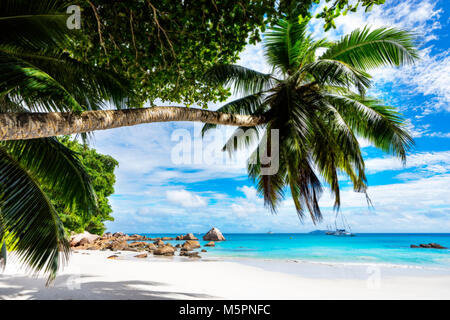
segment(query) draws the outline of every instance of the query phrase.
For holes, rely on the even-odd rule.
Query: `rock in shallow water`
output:
[[[192,233],[190,233],[186,234],[185,236],[183,236],[181,240],[197,240],[199,239],[195,237]]]
[[[209,242],[203,246],[207,247],[215,247],[215,245],[214,241],[211,241]]]
[[[201,247],[199,242],[194,240],[188,240],[181,246],[184,248],[188,248],[192,249],[199,248]]]
[[[154,250],[153,254],[156,255],[162,255],[169,256],[173,256],[175,251],[173,247],[169,246],[163,246],[165,247],[161,247],[155,250]]]
[[[208,241],[223,241],[227,240],[225,238],[220,231],[220,230],[214,227],[212,229],[208,231],[208,232],[204,237],[203,235],[203,240]]]
[[[442,249],[447,249],[447,247],[444,247],[439,244],[435,243],[430,243],[428,244],[420,244],[419,246],[415,245],[410,245],[410,248],[425,248]]]

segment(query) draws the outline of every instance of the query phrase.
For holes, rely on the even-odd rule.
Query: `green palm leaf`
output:
[[[86,172],[77,155],[57,140],[55,137],[25,140],[5,141],[1,143],[5,150],[25,168],[42,184],[53,190],[57,190],[58,196],[67,206],[71,210],[83,213],[87,218],[96,207],[96,196],[90,178]]]
[[[407,129],[406,124],[399,113],[394,108],[383,105],[378,100],[369,98],[363,98],[356,96],[350,96],[328,95],[327,99],[333,103],[352,128],[358,135],[367,139],[383,151],[399,157],[406,162],[406,155],[408,151],[414,145],[413,140]]]
[[[301,59],[310,46],[310,39],[306,37],[307,21],[303,21],[302,23],[293,23],[289,21],[280,19],[268,32],[266,32],[264,37],[265,53],[268,62],[273,66],[279,69],[283,72],[291,71],[297,67]]]
[[[322,85],[337,86],[351,88],[349,87],[355,86],[360,94],[365,94],[366,89],[370,87],[370,75],[364,72],[358,70],[343,62],[335,60],[328,60],[323,59],[304,65],[298,72],[306,72],[311,75],[312,75],[316,82]]]
[[[59,87],[64,89],[69,92],[84,110],[96,110],[105,108],[108,101],[115,107],[119,109],[126,108],[132,93],[129,81],[122,77],[109,71],[99,68],[94,68],[86,64],[78,62],[59,50],[47,50],[33,51],[25,50],[19,47],[0,45],[0,51],[21,61],[26,61],[26,63],[50,76]],[[26,104],[32,109],[35,104],[33,99]],[[55,96],[50,95],[50,100]],[[8,79],[4,80],[8,85]],[[17,91],[21,94],[21,89]]]
[[[250,95],[258,93],[270,87],[275,79],[272,75],[263,73],[237,65],[216,65],[208,70],[205,75],[203,80],[207,83],[212,84],[232,87],[235,92],[242,94],[246,94]]]
[[[34,272],[44,271],[50,275],[48,281],[54,280],[59,264],[67,259],[69,252],[69,247],[62,224],[50,201],[42,191],[33,177],[25,170],[4,150],[0,147],[0,186],[1,190],[0,197],[0,214],[12,244],[10,250],[19,257],[20,261],[27,265]]]
[[[414,45],[413,38],[411,33],[393,28],[380,28],[372,30],[368,27],[361,29],[356,29],[349,35],[345,36],[328,49],[319,59],[330,59],[342,61],[360,70],[367,70],[387,65],[398,66],[408,63],[412,63],[419,58],[418,52]]]
[[[2,0],[0,3],[0,29],[8,32],[0,32],[0,43],[4,45],[18,45],[28,48],[38,49],[54,47],[68,39],[68,29],[66,25],[66,21],[68,16],[65,11],[72,1],[58,0],[42,0],[38,1],[20,0]]]
[[[26,105],[34,106],[33,111],[81,111],[83,108],[74,97],[73,95],[52,77],[48,74],[40,69],[32,65],[26,61],[13,56],[3,51],[0,51],[0,83],[2,90],[0,93],[9,94],[13,97],[18,96],[22,97],[23,101]]]

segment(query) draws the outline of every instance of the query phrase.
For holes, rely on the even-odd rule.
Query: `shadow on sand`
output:
[[[93,300],[97,299],[118,300],[162,300],[185,299],[206,299],[215,297],[208,295],[184,292],[164,291],[158,289],[168,284],[149,281],[141,281],[137,280],[109,282],[105,281],[97,281],[85,282],[86,278],[93,277],[88,275],[83,275],[80,279],[79,275],[73,275],[67,274],[58,276],[53,285],[49,287],[45,287],[45,280],[40,278],[39,279],[23,276],[9,276],[0,274],[0,299],[25,299],[38,300],[53,299],[76,300]]]

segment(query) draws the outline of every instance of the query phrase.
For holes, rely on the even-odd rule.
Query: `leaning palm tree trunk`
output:
[[[200,109],[181,107],[150,107],[151,108],[115,110],[86,111],[80,114],[69,112],[27,113],[11,113],[13,112],[0,113],[0,141],[11,140],[18,140],[48,137],[95,131],[154,122],[185,121],[193,121],[214,124],[247,127],[263,124],[266,120],[261,116],[255,116],[235,114],[231,114]]]

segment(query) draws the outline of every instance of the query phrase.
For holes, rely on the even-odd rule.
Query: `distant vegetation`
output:
[[[67,208],[66,204],[59,196],[57,192],[48,187],[44,186],[44,191],[46,192],[59,215],[63,223],[65,230],[69,233],[73,231],[78,233],[86,230],[92,233],[102,235],[106,228],[104,224],[105,221],[113,221],[114,219],[111,215],[112,209],[108,199],[109,196],[114,193],[114,186],[116,179],[114,173],[115,168],[118,166],[118,162],[111,156],[98,153],[95,149],[86,146],[70,139],[67,136],[59,139],[64,145],[79,155],[80,161],[83,166],[90,177],[97,199],[98,206],[91,215],[87,217],[81,213],[76,209]]]

